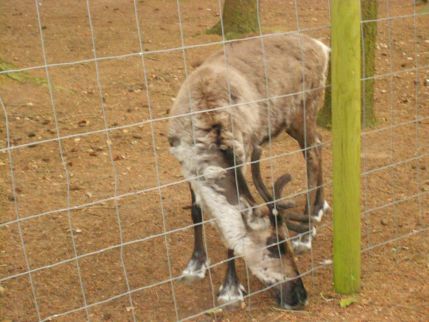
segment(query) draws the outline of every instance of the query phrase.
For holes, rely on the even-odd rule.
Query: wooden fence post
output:
[[[361,130],[361,79],[360,0],[332,0],[332,54],[331,58],[332,86],[332,122],[333,144],[333,216],[334,238],[333,242],[334,262],[334,280],[335,290],[340,293],[349,294],[357,292],[360,286],[360,257],[361,247],[360,240],[361,236],[360,217],[360,152]]]

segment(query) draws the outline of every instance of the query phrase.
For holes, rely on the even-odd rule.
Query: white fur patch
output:
[[[330,210],[331,209],[330,206],[326,200],[325,200],[323,205],[323,209],[325,213],[326,212]]]
[[[331,52],[331,48],[325,44],[321,41],[317,39],[314,39],[313,37],[313,39],[322,49],[328,61],[330,53]]]
[[[202,206],[201,197],[199,195],[195,195],[195,204],[199,206]]]
[[[316,236],[317,232],[316,228],[313,226],[311,230],[311,234],[306,233],[298,236],[298,237],[292,240],[292,245],[296,253],[302,253],[307,251],[311,249],[312,247],[312,239]]]
[[[317,216],[312,216],[312,219],[317,222],[320,222],[321,221],[324,214],[324,210],[322,209],[320,209],[317,214]]]
[[[262,215],[258,209],[252,209],[252,207],[249,203],[245,198],[240,198],[240,205],[244,220],[251,230],[256,231],[262,230],[268,228],[270,224],[269,219],[267,216]]]
[[[325,76],[326,74],[327,70],[329,63],[328,65],[330,53],[331,52],[331,48],[323,43],[323,42],[317,39],[313,39],[322,49],[325,56],[326,61],[324,71]]]
[[[325,44],[321,41],[317,39],[313,38],[314,41],[320,45],[320,46],[323,50],[326,55],[329,56],[330,52],[331,52],[331,48]]]
[[[319,210],[317,216],[313,216],[312,219],[317,222],[321,222],[322,219],[325,213],[330,210],[330,207],[327,201],[325,199],[322,209]]]
[[[206,183],[202,182],[193,182],[192,186],[196,194],[200,194],[204,206],[208,208],[211,215],[216,219],[216,223],[223,236],[226,246],[230,249],[236,249],[246,235],[246,228],[241,215],[240,211],[237,206],[233,206],[227,202],[226,197],[216,191]]]
[[[204,170],[203,175],[206,180],[212,180],[221,178],[226,174],[226,170],[224,168],[217,166],[207,166]]]
[[[270,225],[269,218],[267,217],[259,217],[254,215],[250,215],[252,216],[246,217],[246,222],[249,227],[253,230],[256,231],[265,229]]]

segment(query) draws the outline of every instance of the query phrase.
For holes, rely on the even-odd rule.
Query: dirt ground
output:
[[[219,20],[218,0],[180,1],[183,38],[175,0],[136,0],[140,28],[144,38],[144,61],[148,79],[146,88],[133,0],[89,1],[95,41],[94,51],[85,0],[40,1],[40,20],[48,69],[38,68],[0,76],[0,175],[0,321],[85,321],[88,316],[91,321],[132,321],[134,312],[137,321],[168,321],[188,318],[197,321],[299,321],[424,321],[429,319],[429,211],[429,21],[428,8],[418,4],[415,18],[411,0],[379,0],[379,14],[375,92],[377,125],[364,131],[362,138],[362,290],[355,303],[346,308],[339,306],[340,297],[333,291],[331,259],[332,217],[328,214],[319,227],[312,251],[297,257],[309,295],[309,304],[304,311],[289,312],[278,309],[270,292],[247,272],[241,260],[237,263],[240,278],[250,295],[241,307],[222,311],[212,310],[225,269],[226,252],[214,228],[205,223],[205,236],[212,267],[206,279],[190,285],[177,280],[191,255],[193,237],[189,210],[190,196],[177,162],[169,153],[166,137],[166,117],[177,91],[194,64],[221,47],[219,37],[204,32]],[[0,1],[0,69],[5,70],[45,65],[34,1]],[[263,33],[300,30],[329,44],[329,1],[298,0],[297,20],[293,1],[263,0],[260,13]],[[277,158],[262,164],[267,181],[270,165],[277,176],[287,171],[294,176],[286,191],[302,204],[305,195],[303,159],[296,143],[283,135],[274,141],[272,153]],[[323,157],[327,199],[331,201],[331,133],[320,129],[325,143]],[[8,150],[8,131],[13,149]],[[87,302],[87,311],[79,309]],[[37,299],[38,317],[33,298]],[[187,50],[181,50],[182,40]],[[100,60],[94,62],[94,52]]]

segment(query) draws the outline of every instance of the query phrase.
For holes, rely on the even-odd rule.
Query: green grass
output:
[[[417,2],[418,6],[420,4],[421,6],[422,7],[417,9],[418,13],[423,14],[429,13],[429,1],[427,0],[421,0]]]
[[[30,75],[26,72],[12,72],[10,73],[0,74],[0,77],[3,77],[8,78],[21,83],[29,83],[37,85],[46,85],[47,83],[46,79],[44,78],[34,77]],[[0,59],[0,71],[5,71],[17,69],[19,68],[15,65],[6,61],[1,58]]]

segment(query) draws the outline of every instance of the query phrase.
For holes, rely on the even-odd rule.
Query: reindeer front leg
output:
[[[188,263],[186,268],[182,273],[182,279],[188,281],[192,281],[198,279],[203,279],[205,276],[208,264],[208,260],[207,255],[205,251],[203,239],[202,213],[201,208],[198,202],[197,202],[195,194],[191,186],[190,188],[192,200],[191,212],[192,218],[194,225],[194,248],[192,256]]]
[[[244,300],[244,296],[246,293],[244,286],[240,282],[238,278],[235,266],[234,252],[232,249],[228,249],[228,258],[227,269],[224,281],[219,290],[218,298],[218,302],[225,303],[236,303]]]

